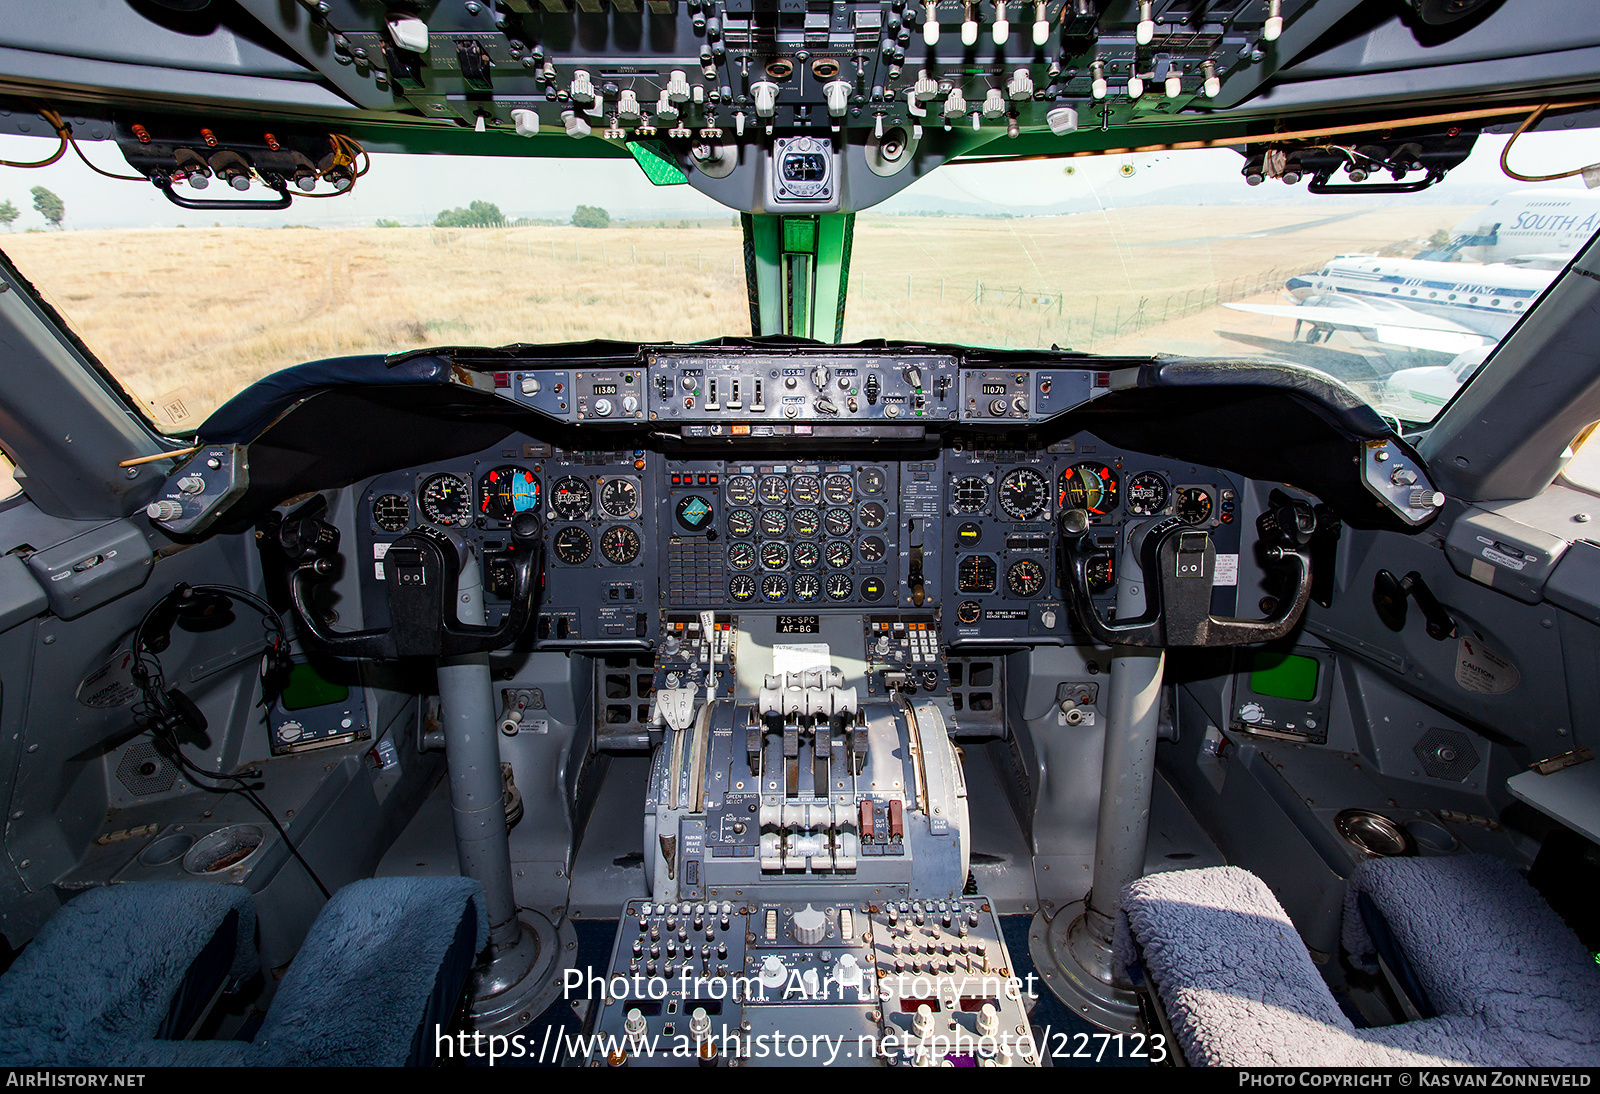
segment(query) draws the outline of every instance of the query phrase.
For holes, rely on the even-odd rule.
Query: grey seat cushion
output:
[[[1483,1015],[1449,1016],[1377,1030],[1357,1030],[1341,1011],[1282,906],[1259,878],[1236,867],[1158,873],[1135,881],[1123,890],[1119,908],[1115,960],[1123,967],[1137,959],[1159,996],[1184,1056],[1192,1064],[1223,1066],[1375,1066],[1530,1065],[1510,1032],[1497,1029]]]
[[[80,1064],[100,1061],[104,1045],[156,1038],[197,961],[210,947],[228,962],[227,976],[239,980],[257,969],[254,908],[249,893],[238,886],[193,882],[143,882],[94,888],[76,896],[54,914],[0,980],[0,1061],[10,1064]]]
[[[1357,907],[1360,894],[1366,894],[1380,913],[1436,1012],[1442,1015],[1481,1017],[1489,1026],[1525,1037],[1530,1046],[1537,1044],[1542,1062],[1553,1064],[1600,1064],[1600,971],[1578,938],[1510,864],[1489,856],[1461,855],[1444,857],[1374,859],[1361,863],[1351,875],[1344,916],[1343,943],[1355,962],[1372,968],[1376,949]]]

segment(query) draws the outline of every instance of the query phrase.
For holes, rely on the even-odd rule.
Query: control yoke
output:
[[[1060,569],[1068,582],[1070,599],[1081,623],[1097,641],[1113,646],[1166,647],[1226,646],[1265,642],[1285,636],[1296,625],[1309,600],[1311,589],[1309,543],[1316,526],[1316,514],[1308,503],[1275,495],[1273,505],[1257,522],[1267,562],[1289,569],[1293,590],[1273,615],[1263,620],[1212,617],[1210,609],[1217,553],[1209,532],[1171,517],[1156,523],[1146,530],[1139,556],[1145,584],[1146,610],[1136,618],[1108,621],[1100,616],[1091,599],[1088,569],[1097,554],[1089,537],[1089,515],[1082,509],[1062,510],[1058,522]]]
[[[312,583],[334,573],[340,535],[335,527],[315,518],[286,523],[279,531],[280,542],[295,567],[289,582],[294,608],[314,638],[336,656],[348,658],[450,657],[499,649],[513,642],[536,615],[536,600],[543,578],[543,547],[539,517],[531,511],[517,514],[511,525],[513,584],[509,610],[503,622],[493,627],[460,623],[457,614],[464,546],[459,541],[433,529],[414,529],[393,542],[381,560],[392,624],[387,629],[340,633],[328,627],[310,600]]]

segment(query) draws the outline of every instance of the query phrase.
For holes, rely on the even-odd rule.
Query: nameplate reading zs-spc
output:
[[[776,621],[776,630],[778,634],[820,634],[820,617],[816,615],[778,615]]]

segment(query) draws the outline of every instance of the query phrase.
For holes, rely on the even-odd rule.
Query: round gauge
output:
[[[479,497],[479,511],[489,519],[508,523],[516,513],[531,510],[537,511],[540,503],[540,482],[529,470],[515,466],[505,466],[490,470],[480,478],[478,485]]]
[[[882,505],[876,502],[869,502],[861,506],[859,513],[860,524],[865,528],[877,528],[882,526],[886,517],[886,511]]]
[[[1212,500],[1208,491],[1200,487],[1185,487],[1177,490],[1174,508],[1174,513],[1180,521],[1192,525],[1201,524],[1210,518],[1212,511]]]
[[[817,503],[821,498],[822,491],[820,479],[816,475],[804,474],[795,477],[790,484],[790,496],[796,504],[811,505]]]
[[[754,566],[756,559],[756,552],[754,546],[748,543],[734,543],[728,548],[727,563],[730,569],[737,570],[748,570]]]
[[[780,570],[788,566],[789,558],[788,546],[782,542],[768,541],[762,543],[760,547],[760,561],[763,568],[770,570]]]
[[[841,573],[836,573],[828,576],[825,583],[825,591],[830,600],[840,601],[848,599],[853,591],[853,581],[849,575]]]
[[[839,474],[828,475],[824,483],[824,496],[827,502],[832,505],[843,505],[848,503],[852,500],[854,489],[849,475]]]
[[[728,499],[736,504],[743,505],[749,504],[755,500],[757,489],[756,479],[752,475],[741,474],[730,477],[726,486]]]
[[[583,563],[589,558],[593,548],[592,538],[584,528],[574,525],[568,525],[559,530],[553,540],[553,547],[558,559],[565,564],[575,566]]]
[[[793,596],[797,601],[806,602],[814,601],[820,596],[822,589],[822,582],[815,574],[800,574],[794,577],[792,588]]]
[[[471,489],[467,482],[457,475],[444,473],[431,476],[423,483],[419,492],[421,512],[426,519],[436,524],[447,525],[466,525],[472,520],[472,500]]]
[[[1148,516],[1158,513],[1165,509],[1168,502],[1169,492],[1167,482],[1156,472],[1143,472],[1133,477],[1128,481],[1126,489],[1126,508],[1131,515]]]
[[[1116,582],[1115,567],[1115,556],[1109,552],[1097,552],[1088,558],[1086,568],[1087,585],[1092,593],[1104,593],[1113,588]]]
[[[715,510],[709,498],[696,494],[690,494],[680,499],[675,508],[675,518],[680,527],[689,532],[699,532],[708,526]]]
[[[736,602],[747,602],[753,598],[757,590],[757,584],[753,577],[741,574],[731,578],[728,585],[728,592],[731,599]]]
[[[996,561],[993,557],[985,555],[975,555],[962,558],[958,564],[958,590],[965,593],[994,593],[997,587],[998,573]]]
[[[957,541],[960,546],[967,547],[976,547],[982,538],[982,528],[975,522],[964,522],[957,530]]]
[[[578,519],[588,515],[592,504],[592,491],[586,480],[568,475],[556,481],[552,486],[550,498],[550,506],[557,516],[566,520]]]
[[[821,517],[817,510],[812,508],[802,508],[794,511],[791,518],[791,524],[795,534],[801,537],[807,538],[816,536],[820,527]]]
[[[853,551],[850,543],[840,540],[829,542],[826,549],[825,557],[829,566],[836,569],[842,568],[849,565],[853,559]]]
[[[784,535],[788,528],[788,518],[786,512],[780,509],[763,509],[760,516],[760,526],[763,536],[776,537]]]
[[[730,511],[727,516],[727,530],[729,535],[736,538],[740,538],[748,536],[753,532],[755,524],[755,515],[750,509],[738,508]]]
[[[782,505],[788,498],[788,484],[785,478],[775,475],[770,475],[761,478],[759,488],[759,497],[764,504],[771,505]]]
[[[1017,597],[1030,598],[1036,596],[1043,590],[1045,583],[1045,572],[1043,566],[1037,560],[1026,558],[1015,563],[1008,569],[1005,580],[1008,590]]]
[[[1119,481],[1112,469],[1102,464],[1089,462],[1077,464],[1061,475],[1059,482],[1058,507],[1083,509],[1096,516],[1106,516],[1118,505]]]
[[[885,479],[883,472],[877,468],[867,468],[861,472],[858,482],[859,488],[862,494],[868,496],[874,496],[882,493],[884,487]]]
[[[824,519],[824,526],[829,536],[842,536],[848,534],[853,526],[853,518],[851,513],[848,509],[840,508],[832,508],[827,510]]]
[[[624,565],[632,562],[637,558],[642,546],[639,534],[633,528],[623,525],[615,525],[605,529],[600,536],[600,547],[602,555],[613,564]]]
[[[1043,475],[1030,468],[1018,468],[1006,474],[999,484],[999,504],[1002,511],[1013,520],[1031,520],[1045,513],[1049,500],[1049,487]]]
[[[373,520],[377,527],[383,531],[392,533],[402,531],[409,525],[411,517],[410,501],[403,495],[391,493],[379,496],[373,503]]]
[[[813,569],[817,567],[821,559],[821,551],[817,544],[803,541],[794,545],[792,552],[793,565],[799,569]]]
[[[981,616],[981,606],[977,601],[962,601],[957,607],[957,615],[958,621],[964,624],[973,624],[978,622]]]
[[[625,517],[633,515],[637,511],[639,500],[638,486],[629,478],[612,478],[602,482],[600,489],[600,505],[605,514],[614,517]]]
[[[957,513],[970,514],[982,512],[989,505],[989,484],[984,478],[977,476],[966,476],[957,480],[952,486],[952,510]]]
[[[887,591],[885,583],[877,577],[868,577],[863,580],[860,587],[859,594],[862,598],[870,602],[875,602],[881,599]]]
[[[886,552],[886,545],[884,540],[877,536],[869,536],[860,541],[858,548],[859,555],[862,561],[868,563],[875,563],[882,560]]]
[[[761,590],[763,599],[769,601],[780,601],[786,598],[788,591],[788,581],[783,575],[774,573],[766,576],[761,583]]]

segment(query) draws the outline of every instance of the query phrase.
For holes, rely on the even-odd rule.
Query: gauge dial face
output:
[[[815,601],[821,595],[822,587],[821,580],[814,574],[799,574],[794,577],[792,585],[793,596],[797,601],[806,602]]]
[[[827,477],[824,483],[824,495],[827,502],[831,505],[843,505],[849,503],[853,497],[854,489],[851,479],[848,475],[840,474],[832,474]]]
[[[789,521],[786,512],[780,509],[765,509],[761,512],[760,521],[761,532],[764,536],[775,537],[784,535],[788,528]]]
[[[1044,514],[1049,502],[1049,487],[1043,475],[1031,468],[1018,468],[1006,474],[999,484],[999,503],[1003,512],[1013,520],[1031,520]]]
[[[849,565],[853,559],[853,551],[850,543],[840,540],[829,542],[826,548],[825,557],[829,566],[836,569],[842,568]]]
[[[789,553],[787,545],[781,542],[769,541],[761,543],[760,552],[760,561],[763,568],[770,570],[779,570],[787,567],[789,560]]]
[[[775,475],[764,476],[760,481],[759,496],[764,505],[780,505],[786,502],[788,495],[788,484],[785,478]]]
[[[1008,590],[1015,596],[1026,598],[1036,597],[1043,590],[1046,578],[1043,566],[1037,560],[1024,558],[1015,563],[1008,569],[1005,580]]]
[[[630,563],[636,559],[641,549],[642,544],[639,534],[633,528],[623,525],[615,525],[605,529],[600,536],[600,548],[603,555],[607,560],[615,564],[622,565]]]
[[[1212,500],[1208,491],[1200,487],[1184,487],[1177,491],[1174,506],[1174,513],[1177,518],[1187,524],[1194,525],[1200,524],[1208,520],[1212,512]]]
[[[853,526],[853,518],[851,513],[848,509],[840,508],[832,508],[826,511],[824,519],[824,526],[829,536],[842,536],[848,534]]]
[[[709,498],[695,493],[682,497],[675,507],[675,518],[680,527],[689,532],[698,532],[706,529],[714,513],[714,508]]]
[[[1090,591],[1097,594],[1106,592],[1114,588],[1116,581],[1115,556],[1110,552],[1097,552],[1088,558],[1086,564],[1086,578]]]
[[[981,616],[981,605],[975,601],[962,601],[957,608],[957,615],[958,621],[964,624],[976,624]]]
[[[821,558],[821,551],[817,544],[810,542],[801,542],[794,545],[792,552],[793,565],[799,569],[814,569],[819,565]]]
[[[373,504],[373,520],[377,527],[386,532],[400,532],[409,525],[411,518],[411,508],[409,500],[402,494],[389,493],[377,497]]]
[[[1103,464],[1089,462],[1078,464],[1061,474],[1059,484],[1058,507],[1082,509],[1096,516],[1106,516],[1116,508],[1119,498],[1119,481],[1115,471]]]
[[[886,553],[886,542],[879,536],[869,536],[859,541],[858,552],[862,561],[868,563],[875,563],[882,560]]]
[[[762,598],[769,601],[780,601],[786,598],[788,591],[788,580],[783,575],[774,573],[766,576],[761,583]]]
[[[821,499],[822,489],[820,480],[817,476],[809,474],[803,474],[795,477],[790,484],[789,494],[795,503],[803,505],[814,505]]]
[[[815,508],[802,508],[794,511],[791,517],[791,524],[795,534],[801,537],[807,538],[816,536],[821,524],[821,516]]]
[[[586,480],[568,475],[551,484],[550,505],[558,517],[568,520],[578,519],[588,515],[592,505],[593,497],[591,488]]]
[[[1132,477],[1126,485],[1126,508],[1130,514],[1140,516],[1150,516],[1160,512],[1166,508],[1169,496],[1168,485],[1161,475],[1154,472],[1144,472]]]
[[[965,593],[992,593],[996,591],[998,576],[997,564],[994,558],[986,555],[975,555],[962,558],[958,564],[958,590]]]
[[[748,570],[754,566],[756,559],[756,549],[751,543],[735,543],[729,547],[727,557],[728,566],[734,570]]]
[[[602,510],[609,516],[618,517],[628,517],[638,512],[639,492],[635,482],[627,478],[613,478],[603,481],[600,490],[600,501]]]
[[[859,480],[859,489],[864,496],[875,496],[883,492],[885,481],[884,473],[879,468],[867,468],[860,473]]]
[[[841,573],[836,573],[828,576],[825,583],[825,591],[830,600],[840,601],[848,599],[853,591],[853,581],[849,575]]]
[[[752,576],[740,574],[731,578],[728,585],[729,597],[736,602],[747,602],[755,596],[757,589],[757,583]]]
[[[472,492],[467,482],[457,475],[445,473],[431,476],[422,485],[419,493],[421,512],[426,519],[436,524],[455,526],[468,524],[472,519]]]
[[[961,546],[971,548],[977,546],[982,538],[982,528],[975,522],[964,522],[957,530],[957,543]]]
[[[755,528],[755,515],[750,509],[738,508],[730,511],[727,516],[727,529],[730,536],[737,538],[748,537]]]
[[[509,522],[515,514],[529,510],[538,511],[541,498],[540,483],[531,471],[517,466],[503,466],[489,471],[481,477],[478,484],[480,513],[490,520]]]
[[[588,560],[592,552],[593,546],[592,538],[586,530],[577,525],[569,525],[562,528],[555,536],[553,546],[558,559],[566,565],[578,565]]]
[[[886,518],[886,511],[882,505],[876,502],[869,502],[861,506],[859,513],[860,524],[865,528],[874,529],[882,526]]]
[[[735,504],[748,505],[755,500],[757,489],[756,479],[752,475],[741,474],[730,477],[726,487],[729,500]]]
[[[956,480],[952,488],[952,508],[957,514],[972,514],[982,512],[989,505],[989,484],[984,478],[977,476],[966,476]]]

